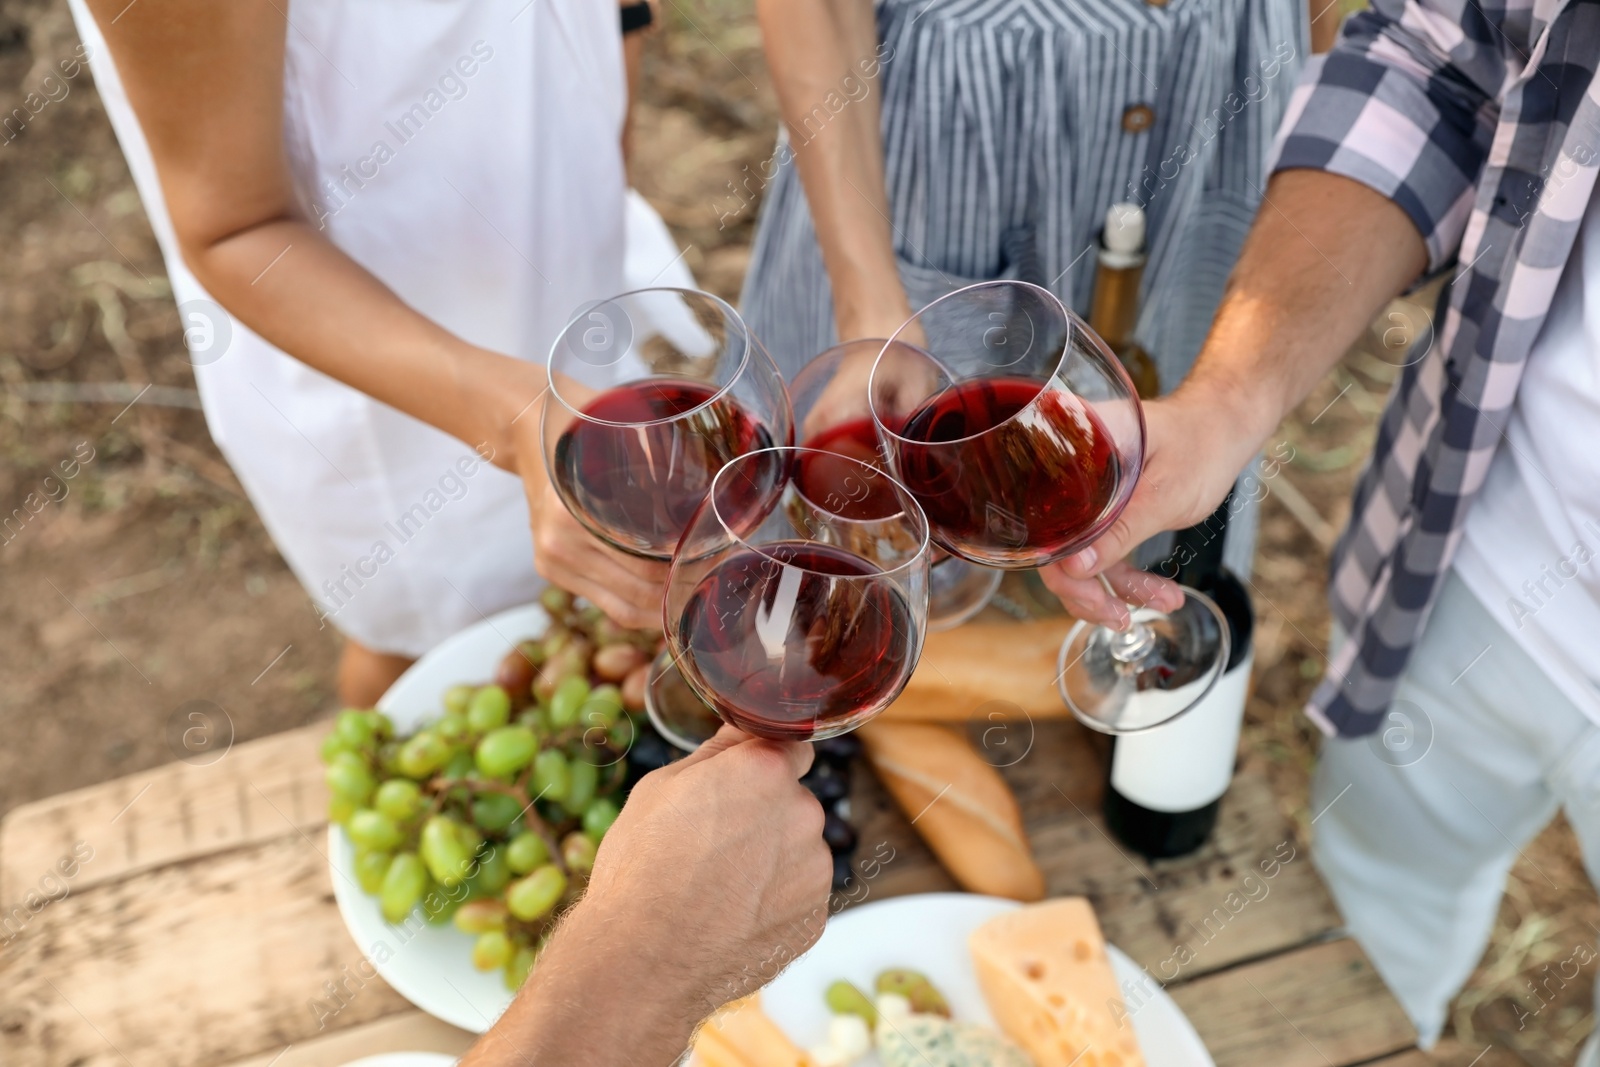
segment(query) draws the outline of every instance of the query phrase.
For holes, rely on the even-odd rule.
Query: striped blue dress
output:
[[[1164,388],[1177,384],[1197,354],[1260,199],[1273,139],[1308,49],[1306,0],[878,0],[877,11],[883,136],[892,231],[900,273],[913,308],[973,281],[1012,276],[1044,285],[1083,315],[1091,299],[1098,232],[1109,205],[1137,201],[1147,213],[1149,251],[1136,336],[1157,362]],[[787,376],[836,341],[831,291],[794,159],[805,144],[784,134],[770,170],[742,301],[743,312]],[[1230,563],[1247,573],[1251,538],[1230,537]],[[806,127],[813,137],[829,117],[820,110]]]

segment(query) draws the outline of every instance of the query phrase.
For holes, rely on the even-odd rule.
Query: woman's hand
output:
[[[871,417],[874,408],[895,429],[932,394],[937,384],[937,374],[933,364],[921,351],[899,341],[922,344],[921,330],[913,327],[893,344],[887,342],[856,345],[848,352],[825,387],[811,402],[797,436],[804,442],[832,427],[855,419]]]
[[[662,604],[668,568],[666,564],[629,555],[602,542],[573,517],[552,484],[544,458],[539,404],[552,402],[547,395],[514,419],[511,436],[514,442],[514,470],[522,480],[528,501],[536,571],[545,579],[591,601],[619,625],[631,628],[659,628],[662,624]]]
[[[1158,533],[1187,527],[1202,521],[1215,510],[1260,445],[1253,435],[1242,435],[1199,388],[1189,388],[1144,404],[1147,437],[1143,468],[1133,496],[1113,526],[1089,548],[1041,570],[1041,578],[1074,616],[1119,628],[1128,622],[1127,603],[1146,604],[1164,612],[1181,607],[1183,595],[1178,584],[1134,567],[1123,560],[1143,541]],[[1118,596],[1108,596],[1096,576],[1103,573]]]

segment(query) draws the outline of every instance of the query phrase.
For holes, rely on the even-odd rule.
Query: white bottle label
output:
[[[1149,730],[1117,737],[1113,756],[1110,785],[1123,797],[1145,808],[1166,813],[1188,812],[1204,806],[1221,797],[1231,780],[1253,661],[1253,651],[1221,677],[1198,706],[1171,722]]]

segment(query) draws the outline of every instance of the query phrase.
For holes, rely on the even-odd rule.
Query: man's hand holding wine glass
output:
[[[669,1064],[681,1055],[696,1021],[725,1002],[748,992],[815,942],[826,920],[833,861],[822,836],[824,814],[818,801],[798,781],[814,760],[812,746],[752,739],[726,726],[693,754],[640,780],[600,847],[585,895],[564,920],[521,993],[487,1037],[462,1061],[463,1067],[509,1064]]]
[[[1213,512],[1261,445],[1253,434],[1240,434],[1240,423],[1224,416],[1207,383],[1187,383],[1168,397],[1143,404],[1146,427],[1146,454],[1138,483],[1126,508],[1108,530],[1087,549],[1041,570],[1043,581],[1073,615],[1116,628],[1128,620],[1127,603],[1145,604],[1163,611],[1173,611],[1183,598],[1177,583],[1132,566],[1126,559],[1139,544],[1156,534],[1197,524]],[[1096,577],[1103,574],[1119,596],[1109,596]]]

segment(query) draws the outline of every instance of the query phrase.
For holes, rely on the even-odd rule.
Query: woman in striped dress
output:
[[[839,339],[888,336],[909,314],[942,294],[976,281],[1010,276],[1044,285],[1082,314],[1091,299],[1098,232],[1109,205],[1138,202],[1147,215],[1149,251],[1135,336],[1155,358],[1165,387],[1179,382],[1199,348],[1258,203],[1272,139],[1308,48],[1304,0],[761,0],[758,8],[785,124],[773,159],[732,186],[724,221],[758,193],[764,198],[742,309],[787,375]],[[1248,573],[1254,524],[1235,520],[1228,553],[1230,567]]]

